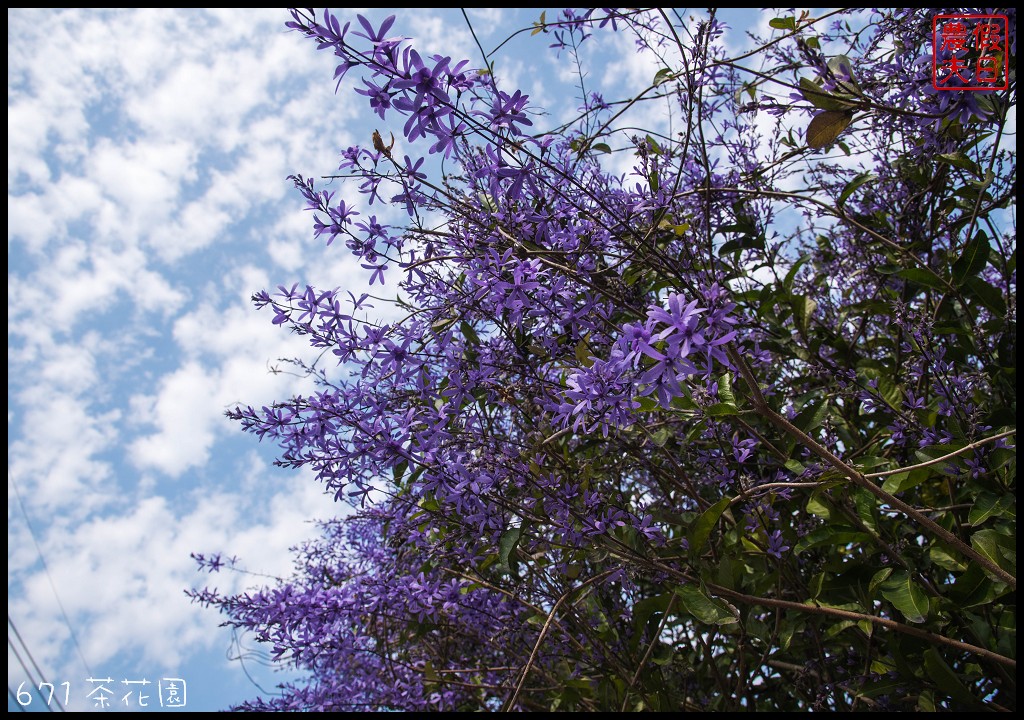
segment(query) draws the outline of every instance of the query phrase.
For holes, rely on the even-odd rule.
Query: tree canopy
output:
[[[336,56],[339,92],[368,102],[382,126],[363,146],[346,148],[329,180],[293,175],[320,238],[356,256],[373,283],[397,282],[399,320],[369,320],[366,306],[383,300],[327,288],[285,286],[253,295],[254,304],[325,353],[308,371],[320,386],[314,394],[228,412],[245,430],[280,445],[282,467],[308,467],[351,511],[320,525],[320,537],[297,549],[294,576],[239,596],[192,590],[195,600],[219,608],[230,625],[248,629],[307,677],[242,709],[567,710],[854,710],[1015,709],[1015,77],[1015,23],[1010,9],[1001,46],[965,48],[956,56],[980,69],[985,56],[1007,72],[1006,89],[937,89],[933,59],[933,12],[920,9],[780,15],[750,52],[730,56],[714,11],[695,21],[669,10],[590,10],[540,18],[529,31],[571,63],[594,34],[624,33],[659,64],[648,83],[615,100],[589,93],[573,121],[545,130],[529,97],[496,79],[493,53],[472,61],[412,46],[394,16],[379,25],[295,9],[287,26]],[[379,220],[374,206],[400,208],[404,223]],[[631,122],[649,108],[649,128]]]

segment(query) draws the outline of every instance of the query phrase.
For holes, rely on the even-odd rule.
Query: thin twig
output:
[[[935,644],[941,644],[980,656],[1014,669],[1016,668],[1016,660],[978,646],[949,638],[888,619],[827,606],[807,604],[748,595],[706,582],[706,587],[714,593],[747,604],[788,609],[807,613],[824,615],[857,621],[864,621],[919,638]]]
[[[912,471],[940,463],[944,461],[991,442],[1016,434],[1017,430],[1011,430],[980,440],[948,454],[925,462],[914,465],[877,473],[865,474],[864,478],[877,478]]]
[[[617,568],[613,568],[588,579],[576,587],[571,589],[562,595],[552,608],[541,630],[525,666],[522,670],[514,691],[502,707],[502,712],[508,712],[514,707],[519,695],[525,684],[529,672],[534,664],[542,643],[550,627],[554,621],[555,615],[562,605],[572,594],[617,571]]]

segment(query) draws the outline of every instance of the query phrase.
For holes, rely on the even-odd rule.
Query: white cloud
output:
[[[352,142],[342,125],[356,110],[333,94],[331,57],[283,28],[284,11],[155,11],[9,11],[9,411],[9,473],[17,479],[51,571],[90,662],[122,662],[132,652],[168,667],[226,638],[215,613],[190,604],[181,591],[197,580],[189,552],[227,550],[256,563],[255,570],[281,574],[290,566],[288,548],[315,531],[303,520],[337,510],[307,474],[270,471],[254,451],[234,462],[239,429],[222,416],[225,407],[239,401],[260,403],[287,396],[300,384],[295,377],[269,375],[266,360],[306,352],[305,344],[253,309],[247,298],[254,290],[288,280],[268,271],[268,228],[298,228],[296,275],[318,263],[304,251],[324,244],[310,240],[309,215],[285,178],[289,172],[315,173],[336,163],[336,152]],[[9,482],[9,608],[37,660],[64,677],[83,677]],[[228,588],[250,583],[243,577],[227,580]]]
[[[236,554],[242,568],[269,576],[288,575],[292,563],[288,548],[316,534],[306,518],[329,515],[334,508],[317,486],[304,476],[293,472],[283,488],[280,471],[268,472],[265,463],[250,455],[236,463],[236,471],[245,478],[243,487],[194,496],[192,505],[158,496],[144,499],[124,513],[103,516],[46,536],[42,544],[57,595],[43,573],[28,577],[18,598],[9,598],[9,611],[17,618],[21,636],[32,639],[32,652],[42,667],[51,669],[51,677],[84,679],[85,673],[77,656],[69,651],[70,638],[57,600],[58,595],[75,631],[86,660],[94,671],[102,673],[123,654],[135,655],[147,673],[178,669],[188,656],[204,648],[227,646],[228,632],[217,627],[221,619],[214,609],[204,610],[190,602],[183,590],[210,584],[226,594],[264,585],[269,579],[223,571],[217,575],[198,574],[191,552]],[[24,528],[19,518],[12,524]]]
[[[17,414],[14,423],[9,426],[9,435],[17,439],[9,442],[9,471],[15,474],[22,489],[26,504],[42,513],[59,511],[77,517],[83,517],[116,495],[116,487],[111,485],[112,469],[110,463],[97,457],[111,448],[117,439],[115,424],[120,419],[120,411],[91,412],[87,401],[59,391],[51,391],[49,383],[40,383],[37,378],[36,383],[21,386],[16,397],[18,404],[26,408]]]

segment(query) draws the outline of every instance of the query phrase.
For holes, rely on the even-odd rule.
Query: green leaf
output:
[[[792,265],[788,271],[782,283],[783,287],[787,293],[791,293],[793,284],[797,273],[802,266],[811,259],[812,255],[810,253],[806,253],[797,259]]]
[[[393,478],[396,483],[398,483],[404,475],[407,469],[409,464],[407,460],[403,460],[396,465],[392,468],[393,472]]]
[[[789,459],[784,464],[786,469],[798,476],[802,475],[806,470],[805,466],[796,459]]]
[[[1016,572],[1014,557],[1009,555],[1006,551],[1013,551],[1015,547],[1015,542],[1013,538],[1006,534],[994,529],[987,529],[974,533],[970,540],[972,547],[1002,569],[1012,574]]]
[[[865,172],[858,175],[848,183],[840,195],[837,202],[841,207],[856,189],[869,182],[877,179],[877,176],[871,173]]]
[[[651,437],[653,443],[658,447],[664,447],[665,445],[672,436],[672,430],[668,427],[661,427]]]
[[[892,573],[892,568],[883,568],[875,573],[869,583],[869,595],[873,596],[876,590],[881,583],[888,579],[888,578]]]
[[[962,285],[967,278],[978,274],[987,265],[990,249],[987,236],[983,231],[979,231],[972,240],[966,244],[960,256],[953,265],[952,272],[952,279],[957,286]]]
[[[823,400],[814,405],[810,403],[802,409],[792,422],[798,428],[809,434],[823,423],[828,413],[829,405],[827,400]]]
[[[817,306],[816,301],[806,296],[793,296],[791,303],[795,318],[803,335],[807,334],[809,322],[812,315]]]
[[[441,334],[458,319],[455,317],[451,317],[449,318],[444,318],[434,322],[431,326],[431,330],[436,333]]]
[[[720,377],[718,384],[718,393],[720,401],[727,404],[735,406],[736,402],[735,396],[732,390],[731,377],[729,373],[725,373]]]
[[[788,16],[786,17],[781,17],[775,18],[769,21],[770,27],[777,29],[784,30],[795,31],[797,26],[796,21],[794,16]]]
[[[660,666],[670,664],[674,656],[674,649],[670,645],[659,643],[655,648],[651,658],[651,662]]]
[[[985,706],[980,700],[970,693],[968,689],[964,686],[959,677],[945,662],[935,647],[930,647],[924,653],[924,667],[930,678],[935,682],[937,689],[960,703],[970,706]]]
[[[807,550],[824,545],[843,546],[853,543],[869,542],[872,538],[867,534],[846,526],[830,525],[816,529],[802,537],[794,547],[794,553],[799,554]]]
[[[522,529],[521,527],[514,527],[506,530],[502,535],[499,541],[499,559],[502,565],[506,568],[514,575],[518,575],[517,567],[518,563],[514,553],[520,541]]]
[[[688,585],[675,588],[674,592],[678,596],[685,610],[700,622],[708,624],[721,625],[733,624],[738,622],[737,618],[732,614],[727,605],[720,600],[710,597],[703,588],[693,585]]]
[[[868,529],[878,532],[877,519],[875,515],[875,496],[866,490],[857,488],[853,494],[854,503],[858,516]]]
[[[590,367],[593,365],[592,354],[593,354],[588,342],[587,338],[583,338],[577,345],[574,352],[576,358],[583,367]]]
[[[664,613],[667,609],[671,598],[668,592],[657,596],[649,597],[639,601],[634,605],[632,613],[634,630],[631,640],[634,649],[638,646],[640,639],[644,637],[647,624],[656,613]]]
[[[1003,583],[993,583],[977,563],[970,565],[966,571],[955,582],[947,594],[950,600],[956,602],[959,607],[967,609],[989,605],[992,601],[1009,592],[1009,588]]]
[[[979,526],[993,516],[1002,516],[1015,506],[1015,498],[1010,495],[997,496],[987,492],[979,496],[975,504],[970,511],[968,518],[968,522],[975,527]]]
[[[590,146],[591,150],[608,154],[612,153],[611,147],[606,143],[597,143]]]
[[[828,111],[843,111],[848,110],[853,106],[850,102],[839,97],[824,90],[821,85],[807,78],[801,78],[799,84],[801,91],[801,95],[809,102],[817,108]]]
[[[654,77],[652,85],[656,87],[663,83],[672,79],[673,73],[672,69],[667,67],[659,69]]]
[[[919,267],[905,268],[896,273],[896,275],[920,286],[944,291],[949,287],[933,271]]]
[[[900,570],[893,573],[891,577],[880,585],[881,594],[895,606],[910,622],[921,623],[926,620],[929,608],[928,599],[923,589],[916,583],[912,579],[907,571]]]
[[[937,160],[954,166],[966,170],[979,177],[983,177],[978,165],[963,153],[958,151],[951,153],[941,154],[937,156]]]
[[[726,497],[721,499],[701,514],[689,529],[688,540],[691,556],[698,557],[707,541],[711,532],[719,520],[722,514],[730,506],[730,498]]]
[[[831,510],[828,505],[821,501],[816,492],[808,500],[806,506],[807,511],[812,514],[827,520],[831,518]]]
[[[882,490],[891,494],[901,493],[919,484],[925,480],[930,476],[926,468],[909,472],[902,472],[887,476],[883,483]]]
[[[943,568],[952,572],[962,572],[967,569],[967,565],[959,560],[945,548],[939,545],[933,545],[929,550],[929,559],[938,566]]]
[[[968,295],[976,299],[999,318],[1004,318],[1006,311],[1006,306],[1002,292],[978,276],[969,276],[964,280],[963,285]]]
[[[841,91],[859,97],[863,97],[863,93],[857,84],[853,70],[853,63],[846,55],[838,55],[828,60],[827,64],[830,71],[835,75],[837,80],[836,85],[837,89]],[[851,79],[848,80],[838,79],[847,76]]]
[[[479,337],[471,325],[464,320],[460,325],[461,332],[470,344],[476,346],[480,346],[480,341]]]
[[[705,411],[709,416],[716,417],[735,415],[739,412],[736,406],[728,403],[717,403],[705,409]]]
[[[853,111],[838,111],[828,110],[815,115],[808,126],[806,133],[807,146],[813,149],[821,149],[833,143],[850,124],[853,118]]]

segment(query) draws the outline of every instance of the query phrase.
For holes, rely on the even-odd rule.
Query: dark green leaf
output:
[[[968,295],[980,301],[982,305],[994,313],[997,317],[1002,318],[1006,312],[1006,306],[1002,292],[978,276],[969,276],[964,280],[963,285]]]
[[[945,291],[949,286],[931,270],[919,267],[905,268],[896,273],[900,277],[920,286]]]
[[[829,404],[827,400],[822,400],[814,404],[809,404],[803,408],[793,420],[792,424],[809,434],[814,430],[821,426],[828,414]]]
[[[815,547],[826,545],[843,546],[853,543],[869,542],[872,538],[865,533],[853,529],[847,526],[830,525],[814,530],[801,538],[794,547],[794,552],[798,554]]]
[[[987,605],[1010,590],[1002,583],[994,584],[977,563],[970,565],[964,573],[959,576],[948,593],[948,597],[961,607],[967,609]]]
[[[939,691],[944,693],[955,700],[967,706],[984,706],[982,702],[968,691],[958,676],[945,662],[935,647],[929,647],[924,654],[924,666],[927,673],[935,683]]]
[[[806,296],[794,296],[791,301],[791,305],[793,309],[794,316],[802,333],[806,336],[810,319],[817,307],[816,301]]]
[[[721,625],[733,624],[739,622],[729,609],[727,605],[720,600],[710,597],[702,588],[695,585],[687,585],[681,587],[677,587],[674,591],[679,598],[685,610],[700,622],[708,624]]]
[[[502,565],[506,568],[514,575],[518,574],[517,568],[518,562],[515,556],[515,551],[519,543],[521,535],[521,527],[508,528],[502,535],[499,541],[499,558]]]
[[[868,592],[869,590],[869,595],[873,595],[880,584],[889,578],[892,573],[892,568],[883,568],[875,573],[869,583]]]
[[[705,411],[709,416],[718,417],[734,415],[738,414],[738,410],[736,406],[728,403],[717,403],[705,409]]]
[[[966,244],[960,256],[953,265],[952,276],[954,283],[959,286],[969,277],[976,275],[986,266],[990,252],[990,248],[987,236],[984,232],[979,231],[972,240]]]
[[[792,292],[792,287],[797,273],[802,266],[811,259],[812,255],[810,253],[806,253],[796,260],[789,269],[782,283],[783,287],[787,293]]]
[[[659,643],[655,648],[651,658],[651,662],[660,666],[670,664],[674,655],[674,649],[669,645]]]
[[[691,527],[688,534],[688,541],[691,554],[695,557],[699,556],[711,532],[722,514],[730,506],[730,498],[726,497],[721,499],[701,514]]]
[[[871,173],[865,172],[858,175],[848,183],[838,198],[837,202],[841,207],[856,189],[869,182],[877,179],[877,176]]]
[[[480,340],[477,334],[471,325],[467,322],[463,321],[460,325],[460,328],[464,336],[471,345],[476,346],[480,345]]]
[[[634,648],[639,644],[639,640],[644,636],[647,624],[656,613],[664,613],[667,609],[671,598],[669,592],[651,597],[645,598],[634,605],[632,613],[634,628],[634,632],[631,638]]]
[[[945,548],[939,545],[933,545],[929,550],[928,556],[931,561],[944,569],[954,572],[963,572],[967,569],[967,565],[959,560]]]

